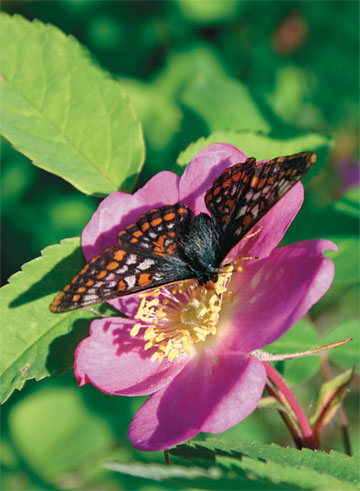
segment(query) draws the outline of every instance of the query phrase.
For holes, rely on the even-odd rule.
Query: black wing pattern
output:
[[[316,161],[316,154],[309,152],[304,152],[290,156],[280,157],[261,164],[256,164],[255,158],[250,158],[225,170],[213,183],[212,187],[207,192],[205,198],[206,205],[211,214],[215,226],[221,230],[221,237],[222,247],[219,262],[223,261],[226,256],[230,251],[246,234],[308,171]]]
[[[80,273],[73,278],[72,282],[65,286],[50,306],[51,312],[62,312],[79,308],[170,283],[193,277],[182,255],[181,248],[178,247],[178,239],[188,230],[193,219],[193,212],[182,203],[154,209],[139,217],[135,224],[129,226],[118,234],[118,245],[106,249],[84,266]]]

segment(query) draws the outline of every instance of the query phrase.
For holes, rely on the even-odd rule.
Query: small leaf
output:
[[[309,420],[314,429],[314,433],[318,435],[321,428],[328,424],[336,413],[340,405],[346,394],[347,390],[353,379],[354,375],[354,370],[349,369],[339,375],[331,380],[323,384],[320,390],[319,396],[316,403],[314,413]]]
[[[359,363],[360,342],[359,329],[359,323],[358,318],[340,323],[335,327],[326,333],[323,342],[330,343],[340,340],[338,339],[352,338],[352,341],[341,347],[330,351],[328,353],[329,358],[336,363],[341,366],[349,368],[357,364],[358,372],[360,368]]]
[[[205,138],[201,138],[187,147],[178,157],[176,171],[180,173],[195,155],[203,148],[212,143],[221,142],[231,144],[237,147],[244,152],[250,157],[254,157],[259,161],[285,155],[289,155],[303,151],[312,151],[316,153],[318,157],[317,162],[314,167],[316,174],[325,163],[327,154],[331,141],[328,137],[314,133],[303,134],[289,138],[275,138],[259,133],[247,131],[237,132],[215,131]],[[309,173],[314,176],[314,169]]]
[[[182,95],[182,100],[185,105],[200,116],[207,125],[210,131],[234,129],[237,130],[250,130],[268,132],[272,129],[271,125],[267,118],[250,94],[249,89],[239,81],[230,78],[222,77],[207,77],[199,74],[188,86],[184,91]]]
[[[48,247],[42,251],[42,256],[23,265],[22,270],[10,277],[9,284],[1,288],[1,316],[4,321],[1,331],[1,345],[7,347],[1,358],[0,373],[2,378],[1,391],[1,401],[6,400],[14,389],[21,389],[26,380],[34,379],[38,380],[52,374],[61,373],[69,369],[73,363],[75,346],[88,334],[90,319],[94,318],[94,314],[84,310],[73,311],[62,314],[54,314],[49,311],[49,306],[55,295],[81,268],[85,263],[78,238],[62,240],[61,244]]]
[[[285,411],[285,410],[284,406],[274,397],[268,396],[267,397],[263,397],[260,401],[257,407],[259,409],[274,409],[280,411]]]
[[[144,146],[141,127],[127,98],[119,84],[92,62],[87,52],[73,37],[67,36],[54,26],[36,20],[30,22],[18,15],[11,16],[1,13],[1,43],[8,48],[1,50],[1,131],[8,140],[38,166],[67,180],[81,191],[90,194],[104,195],[119,189],[129,191],[133,187],[144,159]]]

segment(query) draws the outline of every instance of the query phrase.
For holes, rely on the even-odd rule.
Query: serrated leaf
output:
[[[34,379],[38,380],[52,374],[61,373],[72,367],[74,349],[82,338],[88,335],[89,321],[95,315],[85,310],[80,310],[59,314],[54,314],[49,311],[49,306],[55,295],[81,268],[86,263],[82,255],[79,238],[64,239],[59,245],[50,246],[43,250],[41,256],[23,265],[22,270],[11,277],[8,284],[1,288],[1,316],[3,323],[0,335],[1,346],[6,347],[2,354],[0,365],[0,374],[2,379],[1,390],[1,401],[5,401],[15,389],[21,389],[26,380]]]
[[[189,108],[200,116],[208,126],[209,131],[234,129],[237,130],[250,130],[268,132],[272,129],[271,124],[265,115],[252,97],[248,88],[239,81],[225,77],[207,77],[199,74],[188,86],[184,91],[181,98],[182,102]]]
[[[349,369],[339,375],[331,380],[326,382],[321,386],[319,395],[315,405],[314,412],[310,419],[310,423],[313,427],[316,435],[320,433],[321,428],[329,423],[337,411],[346,394],[346,391],[353,379],[354,375],[354,370]]]
[[[314,451],[304,448],[301,451],[291,447],[284,448],[274,444],[269,445],[264,443],[255,441],[251,442],[244,440],[237,439],[213,438],[209,438],[205,441],[192,441],[185,445],[181,445],[170,450],[170,453],[186,460],[190,446],[192,459],[197,455],[200,460],[204,454],[206,459],[217,460],[218,455],[241,459],[245,456],[264,462],[273,462],[283,465],[283,464],[295,467],[301,466],[352,484],[359,483],[359,471],[360,459],[356,456],[350,457],[333,451],[329,454],[322,451]]]
[[[221,142],[231,144],[237,147],[243,151],[249,156],[254,157],[258,160],[263,160],[284,155],[289,155],[303,151],[314,151],[318,157],[315,167],[317,171],[324,165],[331,141],[328,137],[314,133],[308,133],[288,138],[277,139],[263,134],[249,131],[237,132],[215,131],[205,138],[201,138],[187,147],[179,156],[177,160],[177,172],[182,172],[184,168],[198,152],[211,143]]]
[[[352,367],[356,364],[359,364],[360,341],[359,330],[359,322],[358,318],[340,323],[335,327],[326,333],[324,339],[324,343],[328,344],[337,341],[341,339],[352,338],[352,341],[337,349],[330,350],[328,353],[330,359],[341,366],[348,367]],[[358,372],[360,367],[357,366]]]
[[[1,49],[1,132],[20,151],[33,161],[35,165],[64,178],[80,190],[88,194],[105,195],[119,189],[129,192],[134,184],[144,159],[144,146],[141,127],[127,98],[119,84],[92,62],[86,50],[72,36],[67,36],[54,26],[36,20],[30,22],[18,15],[11,16],[1,13],[1,43],[6,49]]]
[[[266,347],[266,351],[275,354],[295,353],[305,351],[322,345],[320,337],[312,325],[302,319],[295,324],[292,328],[276,341],[270,345]],[[302,383],[316,373],[320,366],[320,360],[318,356],[309,356],[307,357],[284,361],[284,376],[289,382],[297,384]]]

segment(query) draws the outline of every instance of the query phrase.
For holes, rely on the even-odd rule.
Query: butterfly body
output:
[[[73,279],[54,300],[50,307],[52,312],[62,312],[67,311],[175,282],[194,279],[201,285],[210,281],[216,282],[222,264],[231,250],[251,229],[305,174],[315,162],[316,156],[308,151],[286,157],[280,157],[271,161],[259,164],[252,158],[228,168],[215,180],[205,196],[205,204],[210,214],[204,213],[195,216],[192,210],[183,203],[178,203],[154,209],[138,217],[136,222],[118,233],[118,245],[108,248],[89,262]]]

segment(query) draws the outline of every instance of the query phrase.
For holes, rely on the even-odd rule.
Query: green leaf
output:
[[[0,373],[2,379],[1,390],[1,401],[6,400],[15,389],[21,389],[26,380],[34,379],[38,380],[47,376],[64,372],[72,366],[75,348],[82,338],[88,335],[89,321],[95,315],[83,309],[62,314],[54,314],[49,311],[49,306],[54,297],[61,289],[82,267],[85,263],[78,238],[63,240],[61,244],[48,247],[42,251],[42,256],[22,266],[22,271],[15,274],[9,279],[9,284],[4,286],[1,290],[1,315],[3,322],[0,341],[2,346],[7,346],[1,358]]]
[[[72,37],[67,36],[55,27],[36,20],[30,22],[18,15],[10,16],[1,13],[1,43],[8,48],[1,50],[1,132],[20,151],[33,161],[35,165],[64,178],[80,190],[88,194],[104,195],[119,189],[129,191],[133,187],[144,159],[144,146],[141,127],[127,98],[119,84],[92,62],[86,50]]]
[[[334,203],[334,207],[336,211],[352,216],[358,220],[359,215],[360,201],[360,187],[356,187],[347,191],[347,192],[343,194],[341,198]]]
[[[354,376],[354,370],[349,369],[339,375],[331,380],[324,383],[321,388],[315,407],[314,412],[310,419],[310,422],[314,429],[314,433],[318,435],[322,427],[328,424],[336,413],[340,405],[346,394],[346,390],[352,381]]]
[[[270,123],[265,115],[252,97],[248,88],[240,82],[231,78],[221,77],[207,77],[199,74],[188,86],[184,91],[182,95],[182,102],[189,108],[200,116],[206,123],[210,131],[231,129],[236,130],[250,130],[267,132],[272,129]]]
[[[22,458],[30,468],[44,479],[51,481],[61,478],[63,474],[78,471],[81,465],[88,465],[92,460],[92,465],[96,465],[99,459],[99,452],[114,445],[114,439],[110,425],[105,419],[91,411],[82,399],[79,389],[75,387],[41,387],[16,404],[10,414],[9,422],[11,435]]]
[[[282,475],[286,476],[285,481],[306,489],[356,489],[353,485],[359,482],[359,468],[360,460],[357,456],[350,457],[333,451],[329,454],[322,451],[314,451],[307,449],[298,450],[290,447],[284,448],[274,444],[270,445],[255,441],[251,442],[239,439],[233,440],[216,437],[209,438],[205,441],[192,441],[185,445],[180,445],[169,452],[178,457],[186,459],[204,459],[218,462],[218,456],[227,457],[239,460],[241,468],[253,471],[260,476],[265,476],[275,482],[282,482]],[[280,466],[270,466],[268,474],[264,473],[264,469],[256,466],[258,462],[265,464],[274,463]],[[297,475],[298,482],[292,479],[290,469],[302,471]],[[311,474],[315,487],[311,483],[311,479],[306,476]],[[284,474],[279,470],[284,466]],[[254,464],[248,464],[251,458]],[[244,456],[249,458],[244,460]]]
[[[253,156],[258,160],[270,159],[278,156],[289,155],[303,151],[314,151],[318,156],[318,161],[314,167],[318,169],[325,163],[327,152],[330,145],[331,141],[328,137],[314,133],[309,133],[296,136],[289,138],[277,139],[270,136],[258,133],[245,131],[243,132],[237,132],[215,131],[205,138],[201,138],[187,147],[179,156],[177,160],[177,172],[183,171],[183,169],[197,153],[211,143],[221,142],[231,144],[237,147],[243,151],[249,156]]]
[[[208,23],[214,22],[218,23],[235,15],[239,5],[239,3],[235,1],[211,0],[210,2],[207,0],[198,0],[194,1],[184,0],[177,0],[177,3],[183,15],[191,21],[207,24]]]
[[[343,285],[341,286],[357,283],[360,279],[360,257],[359,255],[360,241],[358,237],[347,237],[331,236],[327,238],[336,244],[338,248],[338,252],[332,251],[327,251],[325,255],[334,261],[335,267],[334,285]]]
[[[302,319],[296,323],[293,327],[276,341],[270,345],[266,347],[266,351],[275,354],[279,354],[300,352],[321,346],[322,343],[319,335],[312,325]],[[318,356],[309,356],[307,357],[284,361],[284,377],[290,382],[296,384],[302,383],[315,374],[318,370],[320,366],[320,360]]]
[[[357,364],[359,369],[359,354],[360,350],[359,329],[359,319],[354,319],[340,323],[335,327],[326,333],[324,339],[324,344],[329,344],[336,341],[345,339],[352,338],[352,341],[338,348],[330,350],[328,353],[329,358],[336,363],[341,366],[350,368]]]

